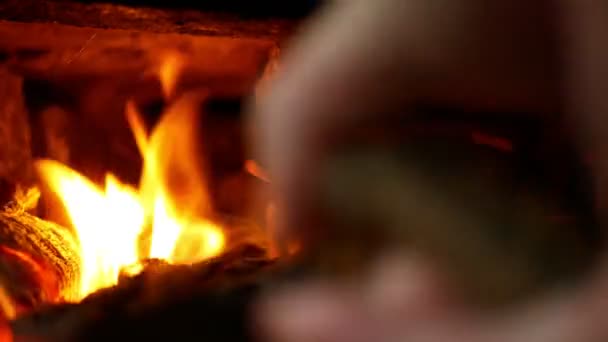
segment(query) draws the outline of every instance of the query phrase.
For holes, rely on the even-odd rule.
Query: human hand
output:
[[[259,150],[270,171],[282,208],[278,231],[283,235],[307,233],[296,229],[304,226],[316,195],[319,169],[337,142],[348,141],[350,129],[380,113],[406,112],[414,104],[431,103],[490,112],[533,112],[542,115],[568,111],[588,136],[587,146],[606,146],[601,121],[601,109],[606,108],[605,91],[605,77],[606,44],[599,39],[608,28],[597,3],[542,1],[399,1],[395,0],[355,1],[335,3],[309,24],[287,55],[281,73],[269,92],[255,107]],[[592,278],[578,291],[549,297],[506,317],[487,318],[462,306],[434,300],[445,297],[445,289],[434,289],[423,296],[419,294],[431,285],[417,271],[407,276],[394,272],[394,284],[401,284],[399,314],[380,308],[368,311],[369,300],[376,292],[365,287],[354,290],[345,284],[312,285],[269,300],[263,307],[270,337],[276,340],[305,341],[341,340],[482,341],[606,341],[605,330],[597,321],[604,304],[599,300],[608,288],[608,283],[602,275]],[[595,167],[598,184],[604,184],[605,167],[601,163]],[[420,316],[409,314],[424,306],[430,311]],[[369,278],[372,283],[383,278],[372,272]],[[601,186],[598,190],[600,205],[604,196]],[[407,284],[419,284],[413,292]]]
[[[346,1],[333,3],[307,26],[286,55],[279,75],[267,93],[255,106],[254,124],[258,134],[256,138],[262,160],[269,168],[282,208],[281,232],[286,234],[306,224],[318,185],[319,169],[335,143],[349,140],[349,131],[367,120],[381,121],[381,113],[407,113],[415,105],[429,103],[480,111],[553,113],[559,110],[560,87],[559,56],[554,21],[557,16],[552,1],[537,1],[533,3],[522,1],[409,1],[380,0],[376,1]]]

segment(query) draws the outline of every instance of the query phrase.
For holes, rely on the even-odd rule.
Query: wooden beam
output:
[[[121,29],[136,30],[163,33],[179,33],[211,36],[250,37],[263,38],[276,40],[285,37],[293,28],[296,22],[291,19],[253,19],[233,14],[206,12],[183,9],[166,9],[139,7],[133,7],[103,3],[88,3],[52,0],[48,1],[28,0],[5,0],[0,3],[0,18],[13,21],[28,22],[58,23],[82,27]]]

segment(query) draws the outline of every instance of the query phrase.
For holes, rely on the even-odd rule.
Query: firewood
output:
[[[79,270],[78,247],[70,232],[58,225],[29,214],[21,204],[12,202],[0,211],[0,284],[15,303],[18,308],[29,309],[42,304],[72,299],[76,293],[79,279]]]
[[[252,245],[242,245],[216,258],[192,265],[170,265],[154,261],[149,264],[143,272],[134,277],[122,279],[117,286],[96,292],[77,304],[54,305],[41,309],[33,314],[19,318],[11,323],[15,339],[21,341],[107,341],[117,339],[146,340],[188,340],[193,339],[215,341],[251,341],[249,333],[249,308],[265,277],[273,269],[274,261],[267,257],[263,249]]]
[[[6,64],[13,70],[29,78],[47,80],[69,80],[73,82],[81,82],[85,78],[116,77],[123,81],[134,82],[147,76],[155,77],[162,61],[171,53],[179,53],[194,65],[197,81],[222,78],[236,79],[245,82],[255,80],[269,58],[270,50],[276,48],[277,43],[271,39],[235,38],[215,35],[211,36],[179,34],[157,34],[152,32],[76,27],[58,24],[24,23],[0,20],[0,64]],[[123,84],[126,90],[131,85]]]
[[[223,7],[239,9],[241,13],[222,13],[174,8],[163,9],[140,6],[132,6],[116,5],[108,3],[86,3],[74,1],[5,0],[0,3],[0,18],[8,20],[27,22],[60,23],[75,26],[148,31],[162,33],[177,33],[216,36],[247,37],[278,39],[290,33],[298,21],[291,18],[278,18],[273,11],[281,7],[290,10],[295,7],[292,1],[287,5],[279,6],[285,2],[280,1],[274,6],[270,6],[266,1],[253,4],[245,0],[241,6],[228,5]],[[253,7],[264,10],[271,16],[255,18],[251,16],[249,10]],[[203,7],[210,2],[188,3],[192,7]],[[165,7],[176,7],[173,2],[166,2]],[[243,19],[243,14],[248,16]]]

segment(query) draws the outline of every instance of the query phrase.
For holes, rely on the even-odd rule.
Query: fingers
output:
[[[265,331],[263,340],[305,342],[345,341],[476,342],[584,342],[607,341],[608,331],[602,323],[601,314],[607,306],[598,296],[608,290],[608,276],[580,292],[551,296],[511,312],[474,312],[450,300],[440,282],[423,264],[399,257],[381,260],[362,283],[348,285],[323,282],[290,289],[262,301],[255,313]]]
[[[380,261],[369,277],[369,282],[347,285],[338,285],[321,282],[297,288],[287,289],[281,294],[265,299],[259,307],[255,317],[261,318],[265,333],[264,337],[272,341],[354,341],[387,341],[394,337],[409,333],[418,325],[432,318],[441,317],[445,311],[445,304],[440,296],[433,277],[419,263],[393,257]]]
[[[547,296],[533,303],[524,310],[515,311],[509,318],[504,318],[495,326],[500,328],[499,332],[488,329],[487,334],[499,335],[504,339],[496,341],[520,341],[587,342],[604,341],[608,340],[608,329],[604,323],[604,315],[608,302],[605,298],[608,291],[608,273],[606,269],[601,269],[577,288]]]
[[[348,293],[343,289],[327,287],[320,285],[314,285],[304,289],[293,289],[282,296],[278,296],[263,304],[256,315],[260,320],[264,331],[262,340],[273,341],[289,341],[300,342],[317,341],[321,342],[338,341],[366,341],[348,336],[352,330],[351,325],[363,322],[368,318],[357,301],[352,299],[357,297]],[[362,338],[363,333],[360,328],[356,333]],[[369,326],[361,326],[367,331],[371,330]]]

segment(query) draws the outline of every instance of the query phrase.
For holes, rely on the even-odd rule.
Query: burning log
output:
[[[79,277],[79,263],[76,244],[69,232],[64,228],[49,221],[42,220],[26,212],[22,204],[13,203],[0,212],[0,284],[12,301],[13,308],[26,310],[45,303],[49,303],[69,299],[77,289]],[[9,316],[15,313],[9,312],[4,308],[4,314]]]
[[[77,304],[64,304],[47,307],[33,314],[19,318],[11,323],[15,339],[19,341],[107,341],[115,339],[150,340],[188,340],[195,336],[199,340],[220,341],[250,341],[247,319],[251,302],[261,285],[260,279],[271,270],[274,263],[261,248],[249,244],[245,244],[223,255],[197,264],[175,266],[152,261],[142,273],[134,277],[122,279],[117,286],[98,291]]]

